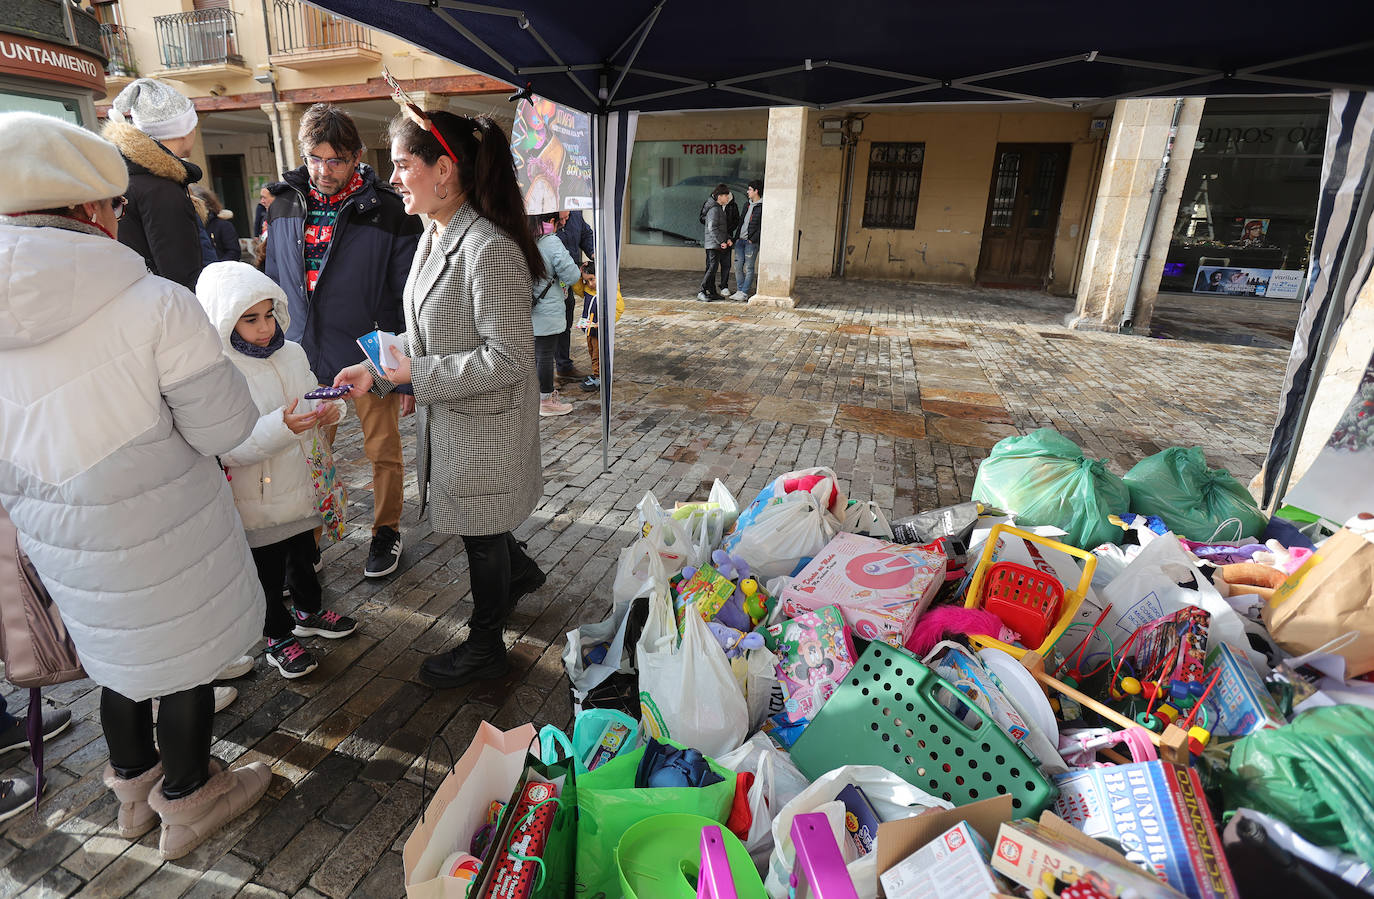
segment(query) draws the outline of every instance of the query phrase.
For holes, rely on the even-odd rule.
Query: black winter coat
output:
[[[283,181],[266,185],[275,198],[267,213],[268,226],[265,271],[287,294],[289,317],[286,338],[302,344],[314,373],[321,383],[330,384],[341,369],[365,359],[356,339],[376,329],[398,333],[405,330],[402,295],[422,228],[420,218],[406,214],[400,196],[378,179],[375,172],[364,164],[359,167],[365,184],[341,206],[313,295],[307,295],[304,249],[304,232],[309,181],[305,166],[284,174]]]
[[[198,166],[178,158],[157,141],[127,123],[108,122],[102,136],[114,143],[124,157],[130,178],[125,195],[129,202],[119,223],[118,240],[143,256],[150,271],[193,290],[203,265],[198,218],[187,191],[187,186],[200,180],[203,174]]]
[[[218,217],[212,217],[206,223],[206,228],[209,233],[219,261],[240,261],[242,257],[237,231],[229,219],[233,215],[227,210],[223,210]],[[229,212],[229,218],[224,217]]]

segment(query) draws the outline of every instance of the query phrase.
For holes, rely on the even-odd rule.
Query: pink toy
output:
[[[783,479],[783,492],[788,493],[800,491],[809,491],[822,481],[826,480],[826,476],[818,475],[806,475],[795,478]],[[833,512],[839,497],[838,488],[832,483],[831,491],[826,506]]]
[[[1006,627],[996,615],[981,609],[968,609],[961,606],[944,605],[932,608],[919,618],[905,645],[918,657],[924,657],[937,643],[951,635],[975,634],[993,637],[1007,643],[1019,642],[1020,636]]]

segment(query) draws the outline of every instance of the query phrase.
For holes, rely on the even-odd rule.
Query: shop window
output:
[[[924,143],[875,142],[871,145],[864,206],[863,224],[864,228],[914,230],[924,153]]]
[[[636,141],[631,159],[628,198],[629,244],[685,247],[701,247],[705,231],[699,217],[702,206],[717,184],[724,183],[730,188],[742,214],[747,204],[745,189],[750,180],[764,180],[766,140]]]
[[[1200,293],[1259,296],[1291,300],[1299,298],[1309,260],[1318,197],[1328,101],[1305,99],[1242,100],[1225,98],[1206,101],[1174,225],[1169,255],[1164,267],[1161,290]]]

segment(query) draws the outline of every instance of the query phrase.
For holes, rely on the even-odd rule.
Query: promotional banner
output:
[[[1228,266],[1200,266],[1193,288],[1193,293],[1213,293],[1244,296],[1266,296],[1271,298],[1296,299],[1299,295],[1304,273],[1296,270],[1281,270]]]
[[[510,136],[516,171],[528,214],[541,214],[555,211],[589,209],[593,208],[591,116],[557,104],[537,96],[530,100],[520,100]]]
[[[1338,523],[1343,522],[1356,514],[1374,509],[1374,479],[1369,476],[1374,470],[1374,356],[1372,356],[1359,385],[1328,440],[1301,479],[1287,494],[1285,502]]]

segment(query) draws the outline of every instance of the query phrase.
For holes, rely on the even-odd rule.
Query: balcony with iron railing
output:
[[[163,75],[186,81],[236,75],[247,76],[251,74],[238,51],[236,13],[226,8],[210,8],[154,17],[154,23]]]
[[[369,29],[296,0],[273,0],[272,52],[268,60],[274,65],[298,69],[306,69],[352,63],[375,63],[381,61],[381,54],[375,49]]]
[[[113,91],[120,89],[138,76],[130,35],[131,29],[121,25],[101,23],[100,28],[100,39],[107,61],[106,67],[107,87]]]

